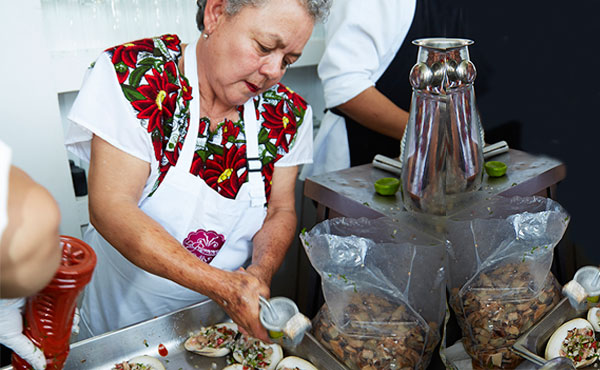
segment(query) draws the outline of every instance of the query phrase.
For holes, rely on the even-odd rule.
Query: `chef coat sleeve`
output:
[[[0,140],[0,240],[8,221],[7,204],[9,184],[9,178],[11,162],[11,151],[9,147]]]
[[[275,164],[276,167],[292,166],[309,163],[312,163],[313,151],[313,115],[311,106],[307,104],[302,123],[299,127],[295,135],[292,139],[289,152],[284,154]]]
[[[70,122],[65,141],[67,149],[82,159],[89,162],[90,156],[92,134],[97,135],[115,147],[133,156],[150,163],[153,158],[153,150],[150,136],[140,123],[133,108],[124,95],[118,81],[114,66],[107,53],[102,53],[93,66],[89,68],[85,75],[83,84],[68,115]]]
[[[333,4],[325,29],[326,47],[318,68],[318,73],[323,85],[324,90],[325,104],[327,108],[332,108],[348,101],[366,89],[374,85],[390,64],[405,38],[411,25],[415,10],[416,0],[335,0]]]

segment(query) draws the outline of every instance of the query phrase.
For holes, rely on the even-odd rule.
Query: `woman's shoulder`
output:
[[[150,37],[124,43],[119,45],[113,46],[105,50],[107,52],[113,52],[125,50],[141,52],[144,51],[152,51],[157,50],[165,54],[168,54],[169,50],[175,52],[181,52],[181,41],[176,34],[167,34],[159,36]]]
[[[135,69],[139,67],[145,66],[149,69],[156,66],[161,61],[176,61],[180,56],[182,52],[182,46],[181,41],[177,35],[173,34],[165,34],[165,35],[141,39],[110,47],[104,51],[110,58],[118,73],[123,72],[129,69]]]

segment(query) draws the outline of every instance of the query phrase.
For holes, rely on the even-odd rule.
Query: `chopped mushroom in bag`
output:
[[[393,335],[381,336],[371,336],[367,330],[364,336],[354,334],[350,335],[344,333],[337,328],[330,315],[326,303],[321,309],[313,321],[313,333],[319,342],[342,362],[351,369],[365,370],[386,369],[424,369],[430,360],[436,345],[439,341],[438,325],[435,321],[424,325],[407,310],[406,306],[392,304],[375,296],[362,296],[356,295],[356,301],[349,306],[358,320],[364,320],[368,316],[370,320],[382,322],[399,322]],[[373,307],[378,307],[374,313]]]
[[[339,218],[324,221],[300,236],[312,265],[321,276],[325,303],[313,321],[313,333],[319,342],[349,368],[355,370],[402,369],[426,369],[436,346],[440,341],[440,328],[446,312],[445,278],[446,250],[446,241],[426,234],[412,223],[416,219],[406,215],[406,219],[362,219]]]
[[[471,357],[474,368],[497,369],[514,369],[523,359],[511,351],[512,345],[523,333],[537,322],[559,302],[562,293],[559,284],[550,270],[553,259],[553,249],[561,239],[568,224],[569,218],[565,210],[553,200],[539,197],[517,197],[507,198],[498,196],[490,198],[450,218],[446,225],[448,238],[451,243],[448,266],[449,272],[448,286],[450,293],[449,303],[455,313],[461,329],[463,346]]]
[[[553,274],[549,273],[545,286],[539,294],[529,299],[501,300],[497,290],[490,288],[476,288],[483,285],[482,281],[493,284],[502,289],[520,289],[530,281],[529,276],[523,265],[515,264],[508,264],[488,274],[481,274],[461,296],[457,287],[452,290],[450,298],[450,304],[455,313],[463,334],[463,344],[467,352],[473,359],[473,368],[498,368],[507,369],[514,368],[522,362],[523,358],[511,351],[511,347],[521,335],[538,321],[560,301],[561,296],[560,287]]]

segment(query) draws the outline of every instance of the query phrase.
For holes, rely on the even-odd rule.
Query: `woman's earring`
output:
[[[205,40],[209,38],[209,34],[205,32],[203,32],[203,37]]]

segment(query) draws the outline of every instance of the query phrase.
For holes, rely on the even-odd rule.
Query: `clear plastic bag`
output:
[[[425,369],[429,363],[433,352],[440,339],[440,327],[443,321],[446,307],[445,284],[445,258],[446,242],[424,233],[414,226],[414,219],[407,218],[403,220],[338,218],[325,221],[317,225],[309,232],[302,232],[301,239],[310,261],[321,277],[325,304],[313,321],[313,333],[320,342],[351,369]]]
[[[561,297],[560,287],[550,270],[553,259],[553,249],[561,239],[568,225],[569,217],[565,210],[553,200],[540,197],[518,197],[506,198],[498,196],[487,200],[449,218],[446,224],[447,235],[451,245],[448,256],[450,304],[455,313],[462,332],[464,347],[472,358],[474,368],[515,368],[523,359],[511,351],[511,347],[520,336],[558,303]]]

